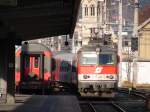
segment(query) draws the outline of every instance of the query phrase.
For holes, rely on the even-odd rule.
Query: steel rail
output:
[[[145,100],[146,100],[146,95],[142,95],[145,94],[146,94],[146,93],[135,90],[132,90],[130,91],[126,89],[122,89],[118,91],[120,92],[124,92],[125,93],[134,95],[140,97]]]
[[[112,101],[111,104],[120,112],[128,112],[125,110],[119,105]]]
[[[90,106],[93,111],[93,112],[97,112],[92,103],[89,103]]]

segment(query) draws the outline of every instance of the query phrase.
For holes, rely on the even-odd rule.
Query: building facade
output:
[[[80,10],[79,8],[79,12],[78,16],[79,15],[75,30],[74,35],[74,43],[73,52],[76,52],[81,46],[89,44],[88,43],[90,38],[97,36],[101,37],[99,36],[103,35],[99,33],[102,33],[103,28],[104,24],[103,25],[104,17],[104,2],[105,4],[104,0],[82,0],[81,3]]]
[[[82,46],[80,45],[87,45],[90,38],[95,37],[97,37],[102,38],[104,33],[111,33],[112,35],[112,40],[117,43],[118,41],[118,34],[119,16],[119,1],[117,0],[82,0],[81,3],[81,5],[79,11],[79,16],[78,21],[76,25],[75,33],[74,37],[75,43],[79,43],[78,44],[74,44],[77,50],[78,49]],[[127,47],[130,45],[131,38],[133,29],[133,6],[130,5],[128,0],[123,0],[123,23],[123,33],[126,35],[123,35],[123,45],[125,48],[124,50],[123,48],[123,52],[128,52],[126,48]]]
[[[149,53],[150,47],[150,18],[148,19],[138,27],[139,33],[139,42],[138,51],[138,55],[140,60],[150,61],[150,51]]]

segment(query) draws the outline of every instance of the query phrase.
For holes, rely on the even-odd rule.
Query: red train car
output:
[[[40,90],[44,88],[45,89],[49,87],[50,86],[50,82],[52,74],[52,52],[45,46],[41,44],[37,43],[26,43],[21,46],[21,47],[16,50],[16,55],[15,62],[16,60],[15,67],[15,76],[16,88],[20,90],[24,90],[26,91],[32,89],[36,90]]]
[[[78,72],[78,90],[82,97],[83,96],[94,96],[109,97],[113,97],[115,92],[114,92],[117,87],[118,77],[118,73],[117,50],[115,47],[107,45],[95,45],[97,44],[93,45],[84,46],[79,50],[78,55],[78,62],[77,66]]]
[[[53,79],[54,77],[53,81],[56,82],[54,83],[60,87],[66,86],[67,88],[67,85],[71,87],[73,87],[70,85],[74,85],[74,88],[77,84],[77,80],[76,67],[76,55],[72,53],[66,51],[62,51],[62,52],[55,53],[53,56],[53,57],[55,61],[55,69],[52,74],[53,74]]]

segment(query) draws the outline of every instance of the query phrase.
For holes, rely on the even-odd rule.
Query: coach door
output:
[[[26,81],[27,80],[39,80],[43,79],[43,55],[41,54],[26,54],[25,56],[24,54],[23,62],[23,66],[24,70],[23,68],[24,73],[23,74],[25,75],[23,75]]]

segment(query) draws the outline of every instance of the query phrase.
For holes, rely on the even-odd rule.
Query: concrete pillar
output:
[[[0,48],[0,103],[5,103],[6,102],[7,88],[7,83],[6,70],[6,66],[5,59],[6,61],[5,57],[6,59],[5,54],[6,49],[4,44],[5,42],[5,41],[1,39],[0,42],[1,47]]]
[[[0,40],[0,46],[1,44],[0,51],[0,100],[1,100],[0,102],[3,102],[11,104],[15,103],[15,97],[14,99],[15,93],[15,37],[14,32],[13,34],[12,32],[7,34],[6,38]]]
[[[6,48],[6,55],[4,56],[6,56],[5,60],[6,58],[6,65],[7,81],[7,103],[11,104],[14,103],[15,103],[15,34],[11,32],[12,33],[8,33],[8,37],[7,37],[8,39],[6,41],[6,46],[5,44]]]

